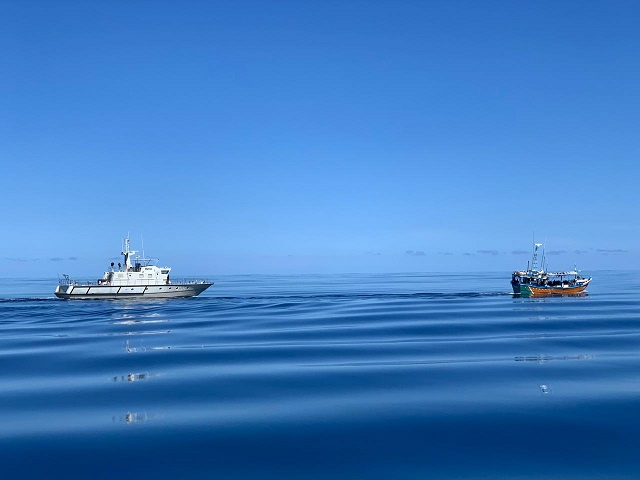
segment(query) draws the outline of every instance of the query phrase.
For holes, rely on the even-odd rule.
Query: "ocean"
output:
[[[510,272],[474,274],[390,274],[209,276],[217,283],[197,298],[160,300],[60,300],[53,297],[57,279],[0,280],[0,478],[226,478],[587,479],[640,479],[640,272],[599,271],[583,297],[519,298],[510,294]]]

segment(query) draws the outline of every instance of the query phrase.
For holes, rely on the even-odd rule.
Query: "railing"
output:
[[[135,283],[140,279],[135,279],[130,283],[128,279],[120,280],[116,280],[117,283],[110,283],[106,281],[84,281],[72,280],[67,276],[59,280],[59,285],[70,286],[70,285],[79,286],[115,286],[130,285],[134,286],[157,285],[166,285],[163,283]],[[171,285],[194,285],[206,283],[214,283],[208,279],[200,279],[185,279],[171,280],[166,284]],[[144,281],[152,280],[154,279],[144,279]]]
[[[91,285],[95,286],[103,284],[96,281],[81,281],[63,278],[64,279],[59,279],[59,285],[63,285],[68,286],[72,285],[76,286],[81,285]]]
[[[194,279],[186,279],[182,278],[180,279],[174,280],[170,280],[169,283],[171,285],[190,285],[206,283],[214,283],[207,278],[205,279],[200,278]]]

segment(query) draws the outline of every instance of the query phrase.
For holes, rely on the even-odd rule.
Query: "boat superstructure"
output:
[[[541,266],[538,266],[538,252],[542,244],[534,243],[533,256],[530,266],[528,265],[526,270],[513,272],[511,283],[514,293],[526,296],[563,295],[570,295],[582,293],[587,287],[592,279],[591,277],[583,277],[575,267],[572,271],[551,272],[545,271],[544,264],[544,252],[542,257]]]
[[[83,299],[96,298],[107,299],[141,297],[148,298],[195,297],[214,284],[205,280],[195,280],[174,282],[170,280],[171,267],[158,267],[156,264],[159,260],[150,258],[135,256],[138,252],[131,249],[129,235],[124,241],[122,252],[123,262],[116,265],[112,262],[109,270],[105,272],[102,278],[94,282],[81,282],[73,280],[65,274],[54,292],[57,297],[68,299]]]

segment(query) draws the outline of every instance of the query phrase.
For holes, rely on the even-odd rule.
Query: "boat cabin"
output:
[[[112,261],[111,267],[98,282],[99,285],[119,286],[140,285],[161,285],[170,283],[170,267],[166,267],[160,268],[153,264],[159,260],[136,256],[133,263],[131,259],[137,252],[130,249],[129,237],[125,238],[125,245],[121,253],[124,258],[124,264],[118,263],[117,269]]]

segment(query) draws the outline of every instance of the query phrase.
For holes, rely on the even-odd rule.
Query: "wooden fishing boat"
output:
[[[572,271],[552,272],[546,272],[544,266],[544,252],[542,260],[542,267],[538,270],[538,251],[542,244],[534,244],[533,257],[530,268],[528,264],[526,271],[513,271],[511,283],[514,293],[524,296],[572,295],[580,294],[585,291],[592,279],[591,277],[583,277],[576,268]]]

